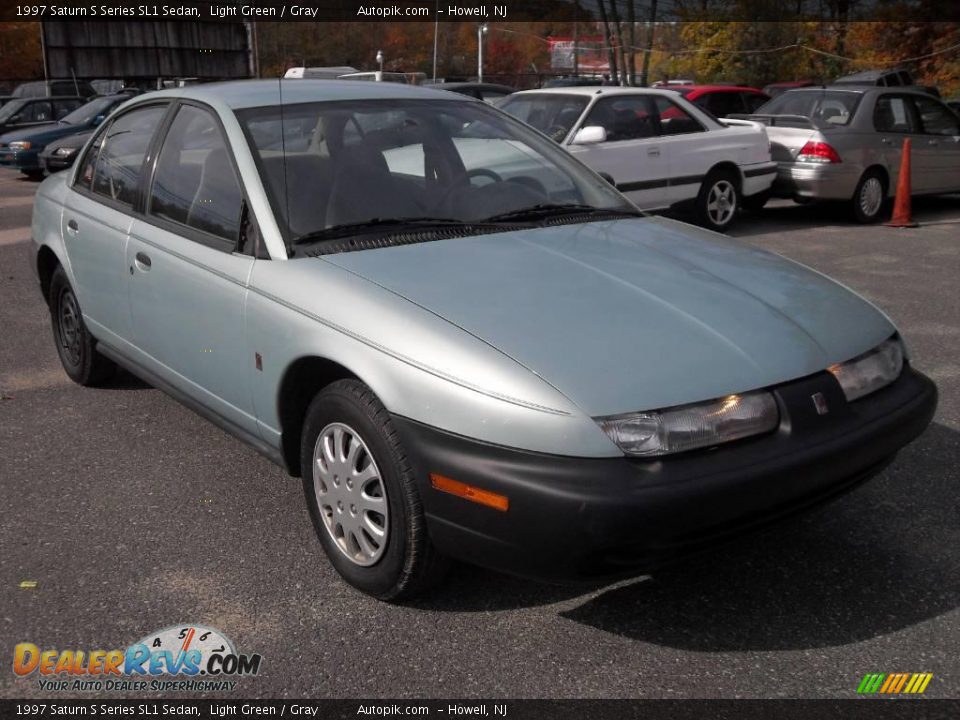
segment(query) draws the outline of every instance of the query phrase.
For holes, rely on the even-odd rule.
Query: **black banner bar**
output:
[[[588,22],[600,20],[596,0],[418,0],[117,0],[98,2],[94,0],[0,0],[0,21],[104,20],[109,21],[153,20],[174,21],[255,21],[278,22],[366,21],[463,22],[570,21]],[[755,22],[848,22],[863,21],[960,22],[960,4],[954,0],[865,0],[843,3],[814,0],[663,0],[658,4],[657,22],[730,21]],[[646,2],[637,1],[639,7],[646,7]]]
[[[960,715],[960,700],[916,699],[865,697],[851,700],[410,700],[193,700],[162,699],[122,700],[89,699],[85,700],[0,700],[0,717],[5,719],[58,717],[163,718],[315,718],[323,720],[369,718],[435,718],[458,720],[468,718],[522,720],[764,720],[881,720],[905,718],[929,720],[953,720]]]

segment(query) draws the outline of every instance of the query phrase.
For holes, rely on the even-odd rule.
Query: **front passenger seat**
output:
[[[356,149],[348,151],[339,159],[327,207],[325,227],[362,222],[373,218],[418,217],[422,215],[422,210],[401,184],[395,183],[381,152]]]

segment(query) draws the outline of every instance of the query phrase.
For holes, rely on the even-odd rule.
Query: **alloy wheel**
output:
[[[732,218],[736,210],[736,191],[730,180],[722,179],[714,183],[710,188],[707,199],[707,214],[711,222],[717,226],[726,225]]]

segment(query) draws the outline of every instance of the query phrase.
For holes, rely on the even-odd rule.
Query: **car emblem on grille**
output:
[[[829,408],[825,396],[820,392],[812,394],[811,398],[818,414],[819,415],[825,415],[829,413]]]

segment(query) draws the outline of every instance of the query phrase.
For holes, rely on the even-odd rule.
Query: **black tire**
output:
[[[343,579],[359,590],[381,600],[394,602],[409,599],[427,590],[440,580],[448,564],[431,543],[414,474],[388,413],[374,393],[362,382],[353,379],[338,381],[324,388],[312,401],[307,411],[301,437],[301,463],[304,494],[315,530],[328,559]],[[380,489],[386,497],[389,520],[386,524],[385,542],[379,558],[371,565],[361,566],[347,556],[327,528],[315,484],[316,467],[313,455],[321,432],[333,424],[346,425],[359,436],[379,470]]]
[[[731,226],[735,218],[741,202],[739,180],[735,173],[727,170],[715,170],[710,173],[702,184],[695,202],[695,212],[698,223],[717,232],[724,232]],[[718,209],[713,204],[718,201],[722,203],[722,208]],[[723,195],[723,200],[719,201],[715,194]]]
[[[761,212],[771,197],[771,193],[768,191],[749,196],[744,196],[741,200],[741,204],[744,210],[754,213]]]
[[[63,367],[68,376],[75,382],[84,386],[95,386],[101,384],[112,376],[116,370],[116,364],[96,351],[96,341],[89,332],[85,324],[78,300],[62,267],[57,267],[51,278],[48,301],[55,345]]]
[[[857,222],[865,224],[875,223],[879,220],[885,209],[887,196],[887,181],[885,176],[880,170],[872,169],[864,173],[857,185],[851,200],[853,215]],[[877,184],[879,184],[880,197],[878,202],[868,201],[867,197],[876,190]]]

